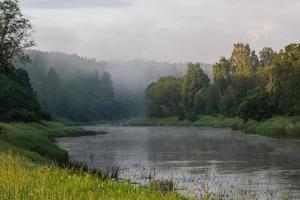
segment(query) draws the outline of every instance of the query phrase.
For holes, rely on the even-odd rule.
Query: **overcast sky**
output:
[[[277,50],[281,48],[286,44],[292,42],[300,42],[300,0],[294,0],[20,0],[25,15],[31,20],[35,30],[34,37],[37,44],[36,49],[51,51],[61,51],[69,53],[77,53],[83,56],[93,57],[104,60],[129,60],[140,59],[175,62],[188,61],[200,61],[213,63],[222,55],[229,56],[234,43],[241,41],[249,44],[253,49],[258,50],[265,46],[270,46]]]

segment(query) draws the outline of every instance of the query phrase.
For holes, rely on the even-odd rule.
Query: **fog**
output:
[[[78,54],[83,56],[92,57],[102,60],[130,60],[141,59],[167,62],[176,62],[199,61],[210,63],[214,63],[221,55],[228,56],[233,44],[240,41],[250,44],[252,48],[258,50],[266,46],[272,46],[276,51],[286,44],[295,41],[299,41],[300,30],[298,17],[300,5],[300,1],[296,0],[285,1],[281,0],[254,0],[250,1],[230,0],[191,0],[187,1],[173,0],[73,0],[22,0],[21,2],[25,15],[31,19],[35,30],[34,37],[37,43],[36,49],[48,51],[59,51]]]
[[[31,62],[24,67],[29,73],[34,88],[38,91],[42,80],[42,83],[45,78],[50,68],[53,68],[58,74],[60,82],[68,82],[72,81],[79,82],[82,80],[82,76],[94,76],[95,71],[100,75],[107,71],[111,76],[114,92],[116,97],[130,102],[134,108],[132,108],[131,116],[136,116],[138,117],[146,115],[146,108],[145,91],[149,84],[157,81],[162,76],[167,76],[182,77],[185,73],[187,69],[187,63],[180,63],[158,62],[142,60],[142,59],[131,61],[113,61],[97,60],[94,58],[88,58],[79,56],[75,54],[69,54],[58,52],[27,51],[27,54],[31,57]],[[210,64],[201,63],[203,70],[212,78],[212,69]],[[71,88],[67,90],[75,90]]]

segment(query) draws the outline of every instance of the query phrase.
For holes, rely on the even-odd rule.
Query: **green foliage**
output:
[[[118,119],[129,116],[134,108],[133,103],[126,97],[116,96],[110,74],[104,71],[100,75],[97,70],[92,73],[79,71],[75,69],[71,69],[72,65],[71,61],[67,59],[68,57],[64,55],[56,56],[55,59],[58,59],[57,64],[66,64],[69,68],[57,71],[57,66],[48,68],[49,62],[43,54],[33,54],[31,63],[23,66],[30,74],[31,82],[34,88],[37,92],[37,95],[43,109],[47,112],[55,119],[60,119],[62,118],[79,122],[86,122],[104,120]],[[87,62],[82,64],[88,64],[92,65],[94,62]],[[79,63],[84,61],[78,58],[77,60]],[[71,73],[67,75],[66,73]]]
[[[35,93],[31,87],[27,73],[24,70],[18,69],[5,74],[0,74],[0,121],[23,121],[28,122],[33,121],[37,121],[43,118],[48,118],[42,111],[37,100]]]
[[[300,71],[300,44],[291,44],[286,46],[284,50],[281,50],[279,54],[275,58],[272,64],[271,79],[270,84],[271,90],[274,94],[276,98],[280,112],[281,114],[298,115],[300,114]]]
[[[221,114],[231,117],[240,116],[244,121],[253,120],[259,121],[267,119],[274,115],[286,115],[295,116],[300,114],[300,44],[291,44],[282,49],[278,54],[268,47],[262,49],[258,57],[255,52],[251,50],[249,44],[235,43],[230,60],[222,57],[213,67],[214,82],[210,84],[208,77],[204,73],[199,64],[194,64],[190,63],[186,74],[183,78],[181,91],[182,97],[182,101],[176,104],[178,109],[177,115],[181,120],[186,119],[193,121],[200,115],[214,115]],[[173,115],[158,115],[161,111],[156,112],[154,108],[160,108],[164,105],[157,102],[154,106],[150,103],[148,111],[153,112],[152,117],[164,117]],[[157,90],[156,96],[162,96],[165,103],[170,100],[168,93]],[[164,87],[164,91],[169,90]]]
[[[267,119],[272,117],[276,112],[276,108],[273,99],[271,98],[269,93],[263,91],[261,92],[257,92],[254,94],[247,97],[242,104],[240,104],[238,112],[239,117],[243,119],[246,123],[249,119],[255,119],[253,120],[259,121]]]
[[[201,68],[200,64],[198,62],[197,64],[189,63],[188,66],[188,70],[186,74],[183,79],[182,89],[182,93],[183,105],[185,109],[187,114],[189,114],[194,111],[193,110],[195,94],[202,89],[208,87],[210,81],[208,77]]]
[[[24,51],[27,48],[31,47],[35,44],[31,38],[31,23],[25,18],[24,18],[20,10],[19,2],[15,0],[6,0],[0,2],[0,69],[0,121],[23,121],[28,122],[33,121],[37,121],[43,118],[48,118],[48,116],[42,112],[34,92],[29,81],[28,74],[23,70],[14,68],[14,61],[18,59],[23,61],[27,61]]]
[[[233,116],[236,114],[238,107],[238,101],[237,103],[238,97],[238,93],[233,86],[229,86],[224,93],[225,94],[221,97],[220,102],[219,104],[221,113],[225,115],[226,116]]]
[[[177,114],[178,112],[179,103],[181,102],[181,81],[173,77],[161,77],[158,81],[158,82],[151,84],[146,91],[146,96],[148,100],[148,115],[151,117],[155,117],[157,116],[162,117],[173,116]]]
[[[190,121],[186,119],[180,121],[178,117],[160,118],[150,118],[139,120],[133,120],[129,121],[129,125],[138,126],[190,126],[203,127],[226,128],[231,128],[235,130],[241,130],[247,133],[267,136],[272,137],[295,138],[300,138],[300,117],[283,117],[275,116],[270,119],[263,121],[259,122],[252,120],[245,123],[244,124],[243,120],[237,117],[224,117],[223,115],[213,116],[205,115],[207,116],[198,116],[195,121]]]
[[[31,37],[32,27],[28,19],[24,18],[23,14],[22,14],[19,6],[19,2],[16,0],[5,0],[0,2],[0,36],[1,34],[0,41],[0,73],[7,73],[15,69],[13,63],[14,59],[19,58],[22,60],[26,61],[28,57],[24,54],[24,50],[33,46],[34,42]]]
[[[212,114],[216,114],[219,113],[219,108],[218,103],[220,98],[220,94],[215,84],[213,84],[208,87],[203,89],[196,93],[195,99],[194,102],[194,109],[193,107],[194,112],[198,115]]]
[[[276,51],[275,53],[272,48],[268,47],[263,48],[259,53],[260,59],[259,65],[260,63],[260,67],[263,67],[271,65],[271,64],[273,60],[276,55]]]

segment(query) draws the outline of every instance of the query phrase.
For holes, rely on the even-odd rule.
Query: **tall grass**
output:
[[[53,200],[59,199],[70,200],[99,200],[97,199],[112,200],[134,199],[141,200],[150,200],[155,199],[170,200],[187,199],[174,192],[162,193],[151,188],[145,188],[138,186],[133,186],[127,181],[119,182],[104,175],[99,171],[90,171],[86,169],[84,165],[74,165],[68,161],[68,155],[66,151],[58,148],[55,144],[54,138],[68,136],[76,136],[94,133],[84,132],[75,128],[67,127],[61,124],[52,122],[44,122],[42,123],[31,123],[27,124],[21,123],[12,123],[10,124],[0,123],[0,200],[38,200],[42,199]]]
[[[219,115],[220,116],[199,116],[197,120],[192,122],[193,121],[184,120],[182,121],[177,118],[179,117],[161,118],[150,118],[139,120],[133,120],[129,121],[129,125],[134,126],[190,126],[203,127],[226,128],[231,128],[235,130],[241,130],[247,132],[245,133],[262,135],[272,137],[296,138],[300,138],[300,117],[291,117],[277,116],[267,120],[260,122],[253,121],[249,121],[245,123],[237,117],[233,118],[230,118]]]
[[[61,169],[54,165],[38,165],[23,157],[17,156],[10,153],[0,154],[0,200],[30,200],[37,199],[58,200],[56,199],[73,200],[77,199],[83,200],[85,199],[90,200],[94,199],[117,200],[129,199],[146,200],[162,199],[163,200],[170,200],[185,199],[177,194],[172,192],[165,194],[160,193],[149,188],[145,188],[132,186],[129,182],[118,182],[110,179],[104,180],[99,179],[84,172],[79,172],[75,173],[67,169]]]
[[[79,129],[68,127],[58,123],[52,122],[44,122],[42,123],[27,123],[29,124],[21,123],[12,123],[8,124],[0,123],[0,127],[5,131],[5,135],[0,138],[0,142],[1,141],[7,144],[0,149],[5,150],[5,148],[9,150],[13,149],[14,152],[24,154],[29,157],[35,161],[39,161],[43,162],[47,161],[55,161],[59,163],[64,162],[68,160],[68,155],[66,151],[60,149],[56,146],[54,142],[54,138],[57,137],[69,136],[78,135],[82,134]]]

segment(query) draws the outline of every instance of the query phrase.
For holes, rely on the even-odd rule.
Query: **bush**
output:
[[[246,122],[250,119],[256,120],[257,121],[261,121],[272,117],[276,112],[276,108],[271,97],[270,97],[269,93],[265,92],[260,92],[253,95],[249,96],[244,100],[239,107],[238,112],[239,117],[243,119],[245,123]]]

